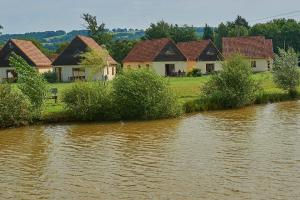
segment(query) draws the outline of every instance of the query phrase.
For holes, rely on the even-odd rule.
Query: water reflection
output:
[[[0,131],[0,199],[295,199],[300,196],[300,146],[300,102],[289,102],[279,104],[273,104],[228,111],[209,112],[187,117],[182,119],[142,122],[96,124],[54,125],[7,130]]]

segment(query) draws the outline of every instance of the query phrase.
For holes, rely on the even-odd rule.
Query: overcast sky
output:
[[[82,14],[87,12],[97,16],[98,20],[105,22],[108,28],[146,28],[150,23],[163,19],[168,22],[180,24],[185,24],[197,26],[202,26],[206,23],[215,26],[223,21],[233,20],[239,14],[245,17],[250,21],[257,19],[294,11],[300,10],[300,0],[0,0],[0,23],[4,28],[3,33],[19,33],[50,30],[64,30],[69,31],[75,29],[82,29],[84,23],[80,17]],[[300,20],[300,11],[289,15],[293,18]]]

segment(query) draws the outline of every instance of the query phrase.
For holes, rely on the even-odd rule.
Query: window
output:
[[[208,64],[206,64],[206,71],[207,73],[211,73],[215,71],[215,65],[212,63]]]
[[[109,75],[109,67],[110,66],[106,67],[107,71],[107,75]]]
[[[83,79],[85,76],[85,69],[83,68],[74,68],[72,69],[73,77],[76,79]]]
[[[251,66],[252,68],[256,68],[256,61],[251,61]]]
[[[271,64],[270,60],[267,61],[268,69],[269,71],[271,68]]]
[[[150,69],[150,65],[148,64],[146,64],[146,68],[149,69]]]
[[[112,67],[112,75],[115,75],[115,67]]]
[[[127,65],[127,69],[131,69],[131,65]]]
[[[141,65],[138,65],[139,70],[141,67]]]

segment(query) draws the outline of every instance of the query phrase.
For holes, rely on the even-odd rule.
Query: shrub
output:
[[[252,73],[252,69],[247,61],[246,61],[239,55],[234,55],[223,63],[223,70],[218,73],[212,75],[211,79],[208,82],[203,88],[204,97],[210,99],[211,103],[219,107],[223,108],[227,108],[240,107],[253,103],[255,99],[256,94],[259,90],[258,84],[251,77]]]
[[[161,118],[174,117],[180,114],[182,107],[178,103],[176,98],[171,91],[168,86],[166,79],[157,75],[154,71],[141,69],[143,70],[130,70],[123,73],[117,76],[113,83],[113,88],[115,101],[116,105],[119,109],[120,115],[123,119],[154,119]]]
[[[31,109],[35,118],[39,118],[41,113],[41,108],[46,98],[47,92],[47,84],[41,74],[40,74],[21,57],[13,53],[9,59],[10,66],[15,68],[18,75],[18,81],[17,79],[18,87],[22,92],[24,95],[28,97],[31,103]]]
[[[5,84],[0,84],[0,128],[10,127],[15,126],[19,126],[28,124],[31,120],[30,107],[30,103],[28,99],[21,93],[17,91],[12,90],[11,85]]]
[[[193,68],[193,70],[187,73],[187,76],[190,77],[201,77],[202,75],[201,69],[195,68]]]
[[[275,56],[275,58],[273,70],[273,78],[276,85],[281,88],[288,91],[291,96],[296,96],[297,94],[297,86],[299,85],[300,81],[300,73],[298,67],[298,57],[295,51],[291,48],[287,50],[289,51],[284,51],[283,49],[279,49],[279,54]]]
[[[56,83],[57,81],[57,74],[53,71],[49,71],[44,73],[43,72],[43,77],[47,82],[52,83]]]
[[[99,82],[77,82],[68,89],[64,91],[63,90],[62,99],[65,104],[66,110],[70,113],[73,118],[85,121],[92,120],[110,120],[116,118],[115,112],[113,111],[111,94],[110,89],[106,86]]]

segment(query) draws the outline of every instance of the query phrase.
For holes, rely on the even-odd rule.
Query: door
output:
[[[62,68],[60,67],[55,67],[54,69],[57,77],[57,81],[60,82],[62,81]]]
[[[175,65],[173,64],[165,64],[165,75],[168,76],[172,76],[175,72]]]
[[[206,72],[207,74],[211,73],[215,71],[215,67],[214,64],[206,64]]]

